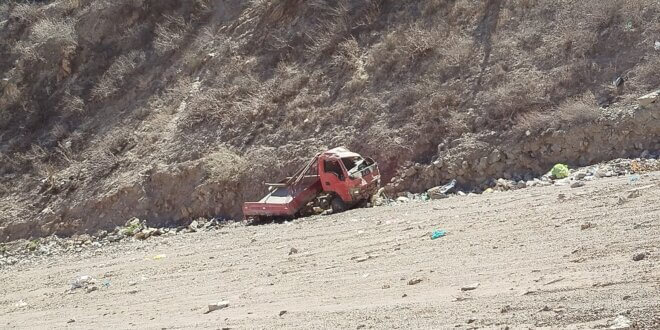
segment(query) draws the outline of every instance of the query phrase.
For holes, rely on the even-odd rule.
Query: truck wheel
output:
[[[339,213],[344,211],[347,209],[347,205],[344,202],[339,196],[335,196],[332,200],[331,205],[333,213]]]

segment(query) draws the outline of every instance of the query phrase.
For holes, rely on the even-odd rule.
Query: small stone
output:
[[[572,188],[577,188],[585,186],[585,183],[581,181],[577,181],[573,182],[570,186]]]
[[[370,256],[364,256],[356,258],[355,257],[355,261],[359,263],[362,262],[366,261],[370,259]]]
[[[660,51],[660,41],[655,41],[654,45],[654,49],[657,51]]]
[[[366,327],[366,325],[362,324],[361,324],[357,326],[357,329],[362,329]]]
[[[75,321],[75,319],[70,319],[66,322],[68,323],[71,324],[69,323],[74,323]]]
[[[592,223],[588,222],[581,225],[581,230],[586,230],[594,227],[595,225]]]
[[[472,318],[467,320],[467,324],[471,324],[477,321],[475,320],[477,319]]]
[[[503,307],[500,309],[501,314],[502,313],[507,313],[511,311],[511,306],[509,305],[507,305]]]
[[[408,296],[408,295],[404,293],[402,296],[402,298],[404,298]]]
[[[388,284],[386,284],[382,286],[382,289],[389,289],[391,286]]]
[[[291,248],[288,254],[289,255],[297,254],[299,252],[296,248],[292,247]]]
[[[199,222],[196,220],[194,221],[192,221],[190,225],[188,227],[189,230],[195,232],[197,231],[199,226]]]
[[[285,310],[281,310],[279,313],[279,315],[280,317],[287,313],[287,311]]]
[[[410,285],[414,285],[418,284],[422,282],[422,279],[418,278],[414,278],[410,280],[409,280],[407,284]]]
[[[410,202],[410,199],[407,197],[401,196],[396,199],[397,202],[402,203],[406,203]]]
[[[90,286],[92,287],[88,287],[86,291],[88,293],[90,293],[98,290],[98,287],[94,286]]]
[[[638,253],[634,255],[632,259],[634,260],[632,261],[640,261],[645,259],[646,257],[646,253]]]
[[[630,192],[629,192],[627,196],[628,199],[632,199],[637,198],[642,196],[640,195],[642,195],[640,190],[634,190]]]
[[[208,311],[205,313],[210,313],[214,311],[215,311],[229,307],[229,303],[225,301],[221,301],[223,302],[213,303],[208,305]]]
[[[548,311],[551,311],[551,308],[550,307],[546,305],[547,306],[543,306],[545,307],[540,310],[546,312]]]
[[[471,291],[477,289],[480,285],[480,283],[474,283],[469,285],[461,287],[461,291]]]

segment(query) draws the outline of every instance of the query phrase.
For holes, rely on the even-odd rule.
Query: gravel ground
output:
[[[84,252],[35,257],[29,261],[0,268],[0,328],[116,328],[120,329],[249,328],[327,328],[368,329],[415,328],[502,329],[535,328],[588,329],[632,326],[647,329],[660,329],[660,172],[653,172],[631,181],[629,177],[607,178],[587,182],[584,187],[552,186],[387,206],[349,211],[341,214],[300,219],[288,223],[253,226],[230,226],[211,231],[156,237],[144,241],[128,240]],[[72,290],[72,281],[86,274],[95,280]],[[207,313],[209,303],[229,302],[228,307]],[[432,241],[431,232],[440,228],[448,235]]]

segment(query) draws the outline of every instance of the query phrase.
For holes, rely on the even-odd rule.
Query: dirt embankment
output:
[[[660,53],[655,46],[660,29],[660,5],[656,0],[555,2],[521,0],[479,1],[300,0],[272,1],[202,0],[184,2],[169,0],[67,0],[0,4],[0,233],[0,240],[52,234],[66,235],[115,227],[134,215],[155,224],[186,222],[197,217],[240,217],[240,202],[257,198],[266,191],[261,182],[289,173],[321,149],[342,145],[378,160],[387,181],[410,164],[420,163],[414,173],[394,182],[398,189],[422,190],[454,177],[475,184],[491,176],[541,173],[548,164],[561,161],[578,164],[657,149],[657,116],[628,108],[635,98],[658,88]],[[617,77],[623,77],[624,84],[611,85]],[[443,166],[429,166],[440,159]]]

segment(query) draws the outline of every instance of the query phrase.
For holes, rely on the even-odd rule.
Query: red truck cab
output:
[[[246,202],[243,206],[243,213],[246,218],[273,217],[293,217],[300,214],[300,210],[319,197],[326,196],[330,199],[333,212],[340,212],[363,201],[367,201],[380,188],[380,174],[377,164],[370,158],[364,158],[360,155],[342,147],[338,147],[318,154],[294,175],[276,183],[265,183],[269,187],[269,193],[258,202]]]
[[[364,158],[358,154],[341,147],[332,149],[321,154],[318,160],[318,172],[322,185],[323,191],[335,193],[345,205],[349,205],[367,199],[377,191],[380,185],[380,174],[376,163],[370,158]],[[338,201],[333,203],[333,207],[340,207]]]

